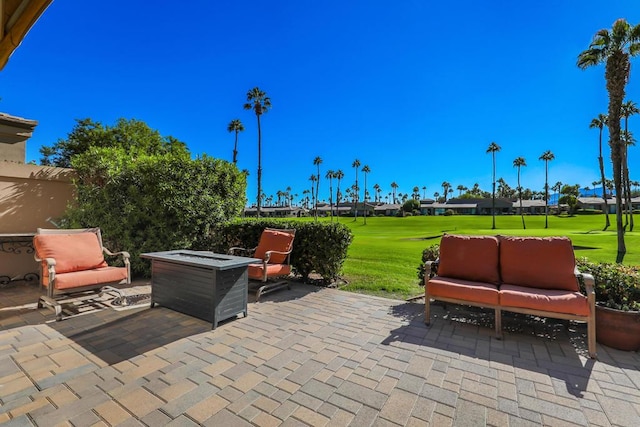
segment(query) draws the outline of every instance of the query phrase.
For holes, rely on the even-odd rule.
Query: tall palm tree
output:
[[[242,123],[239,119],[234,119],[229,123],[227,128],[228,132],[235,132],[235,140],[233,152],[233,163],[236,164],[237,162],[237,153],[238,133],[245,130],[245,129]]]
[[[310,180],[312,184],[311,185],[312,205],[314,208],[314,217],[316,221],[317,219],[317,195],[314,191],[315,183],[317,180],[317,176],[314,174],[312,174],[309,179]]]
[[[358,168],[359,168],[361,164],[359,160],[355,159],[351,166],[355,169],[355,181],[354,194],[355,208],[355,212],[354,221],[358,220],[357,219],[358,205],[359,198],[358,189],[359,191],[358,182]]]
[[[522,188],[520,182],[520,174],[522,166],[526,166],[526,160],[522,157],[518,157],[513,161],[513,165],[517,168],[517,177],[519,197],[520,210],[522,221],[523,229],[526,229],[522,204]]]
[[[335,172],[334,179],[335,177],[337,181],[336,200],[336,212],[337,220],[339,221],[340,212],[339,210],[339,206],[341,199],[342,195],[340,191],[340,185],[341,181],[344,177],[344,172],[340,169],[339,169]]]
[[[395,204],[396,204],[396,191],[399,186],[398,185],[395,181],[390,184],[390,185],[392,189],[392,203]]]
[[[631,189],[629,177],[628,162],[628,145],[635,145],[631,132],[628,131],[628,120],[630,116],[640,113],[636,103],[630,100],[628,100],[622,104],[621,116],[625,119],[623,158],[622,166],[623,168],[623,190],[625,198],[626,211],[625,218],[625,230],[628,224],[630,227],[629,231],[633,231],[634,226],[633,221],[633,213],[631,199]]]
[[[445,181],[440,185],[443,187],[443,191],[444,201],[446,204],[448,194],[451,187],[451,185],[449,182]]]
[[[589,128],[599,128],[599,157],[598,157],[601,179],[604,203],[605,203],[605,226],[603,231],[607,229],[610,225],[609,212],[608,204],[606,194],[606,187],[605,189],[606,182],[604,168],[604,164],[602,152],[602,134],[604,126],[607,126],[608,119],[607,115],[600,113],[596,118],[592,119]]]
[[[549,194],[548,175],[548,162],[554,160],[555,158],[554,154],[550,150],[546,150],[539,158],[539,160],[543,160],[545,163],[545,183],[544,187],[545,191],[545,228],[548,228],[548,198]]]
[[[492,171],[493,171],[492,176],[492,229],[496,229],[495,218],[495,201],[496,179],[496,166],[495,153],[500,151],[501,147],[495,142],[491,142],[489,146],[486,151],[486,153],[492,153],[492,162],[493,166]]]
[[[425,186],[422,187],[423,193],[423,198],[426,199],[426,191],[427,187]]]
[[[319,193],[320,173],[320,165],[322,161],[321,157],[318,156],[314,159],[313,164],[317,166],[316,193],[316,204],[315,208],[316,214],[315,212],[315,217],[317,220],[317,205],[319,197]]]
[[[261,115],[267,112],[271,107],[271,101],[264,91],[255,86],[254,88],[248,91],[246,96],[248,102],[243,105],[244,109],[249,110],[253,110],[257,118],[258,138],[258,157],[257,180],[257,194],[260,195],[262,190],[262,184],[261,180],[262,176],[261,157]],[[261,200],[258,195],[257,204],[257,217],[260,217],[261,211]]]
[[[380,187],[377,183],[373,185],[374,192],[375,196],[374,197],[374,201],[377,203],[379,201],[379,197]]]
[[[370,169],[368,165],[365,165],[362,169],[362,171],[364,175],[364,225],[366,225],[367,211],[366,205],[367,197],[367,176],[369,172],[370,174]]]
[[[335,172],[332,170],[327,170],[326,175],[325,173],[325,178],[329,180],[329,184],[330,192],[329,196],[330,208],[330,213],[331,223],[333,220],[333,194],[332,179],[334,178]]]
[[[606,86],[609,97],[608,112],[609,142],[613,167],[614,183],[616,194],[616,211],[617,243],[618,249],[617,262],[622,262],[626,251],[622,218],[622,205],[621,201],[622,189],[622,180],[623,146],[620,133],[621,129],[620,122],[622,105],[625,95],[625,88],[630,74],[630,57],[635,56],[640,52],[640,25],[632,26],[624,19],[619,19],[614,22],[611,30],[601,29],[594,36],[589,48],[578,55],[577,66],[582,69],[605,63],[605,74]]]

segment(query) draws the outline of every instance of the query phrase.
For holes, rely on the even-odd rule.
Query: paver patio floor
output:
[[[598,345],[599,361],[586,358],[585,325],[515,316],[505,317],[505,339],[492,338],[492,313],[458,306],[435,307],[431,328],[423,324],[423,304],[385,299],[298,284],[291,289],[268,295],[258,303],[249,303],[249,317],[230,320],[212,331],[209,323],[160,307],[118,311],[88,302],[86,312],[55,323],[52,311],[34,308],[38,290],[31,285],[0,289],[0,423],[18,426],[160,425],[257,426],[298,425],[326,426],[449,425],[603,425],[640,426],[640,356],[634,352],[621,352]]]

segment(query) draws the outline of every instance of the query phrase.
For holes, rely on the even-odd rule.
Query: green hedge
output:
[[[277,228],[296,229],[296,233],[291,260],[292,267],[295,273],[300,274],[305,280],[314,272],[320,275],[325,283],[333,283],[338,277],[347,255],[347,251],[353,237],[349,228],[342,224],[332,223],[303,222],[271,219],[246,219],[218,225],[214,228],[206,240],[202,242],[200,249],[209,250],[220,253],[226,253],[230,247],[235,247],[253,248],[257,246],[262,231],[266,228]]]
[[[417,269],[417,273],[419,281],[419,285],[422,286],[424,285],[425,269],[425,263],[428,261],[434,261],[439,258],[439,254],[440,244],[434,244],[423,250],[422,254],[421,263]]]

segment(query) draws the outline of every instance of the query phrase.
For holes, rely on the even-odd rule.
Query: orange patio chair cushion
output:
[[[34,246],[39,259],[52,258],[56,260],[55,270],[57,274],[98,268],[103,267],[107,267],[99,240],[95,233],[87,232],[86,233],[64,234],[39,234],[34,237]]]
[[[56,274],[55,286],[57,290],[71,289],[79,287],[92,286],[104,283],[110,283],[124,281],[127,277],[127,269],[123,267],[116,267],[108,266],[90,270],[69,272],[68,273]],[[45,286],[48,286],[48,277],[45,277],[43,281]]]
[[[438,268],[438,276],[453,278],[477,282],[484,282],[498,285],[500,280],[498,267],[499,251],[499,240],[493,236],[478,236],[444,235],[441,240],[440,247],[440,262]]]
[[[291,233],[275,230],[265,229],[260,238],[259,244],[254,254],[254,257],[264,259],[266,251],[270,251],[287,252],[291,250],[293,243],[294,237]],[[285,262],[287,258],[287,255],[277,254],[273,253],[270,258],[269,263],[272,264],[280,264]]]
[[[499,301],[499,296],[497,286],[486,283],[451,278],[447,278],[436,276],[427,282],[429,296],[449,298],[475,302],[490,305],[498,305]]]
[[[502,283],[530,288],[567,290],[575,292],[579,291],[578,282],[574,273],[576,263],[572,245],[570,239],[563,237],[534,237],[500,236],[500,264]]]
[[[267,264],[267,277],[284,276],[291,274],[291,266],[286,264]],[[263,264],[249,264],[248,269],[248,278],[255,280],[262,280],[264,273],[264,268]]]
[[[551,289],[533,289],[529,287],[510,285],[502,285],[500,288],[500,304],[505,307],[516,307],[558,313],[564,313],[585,316],[590,314],[588,301],[586,297],[579,292],[574,291]]]

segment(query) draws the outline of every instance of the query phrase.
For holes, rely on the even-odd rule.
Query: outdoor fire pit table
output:
[[[247,316],[248,282],[248,264],[262,262],[259,259],[221,254],[206,251],[174,250],[165,252],[143,253],[140,258],[152,259],[151,298],[151,308],[156,304],[208,321],[212,322],[212,329],[216,328],[219,322],[241,314]]]

